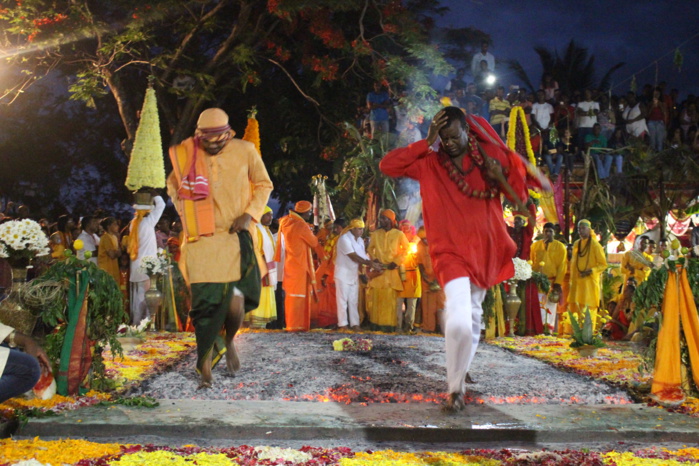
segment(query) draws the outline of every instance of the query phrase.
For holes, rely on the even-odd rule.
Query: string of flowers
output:
[[[522,133],[519,137],[524,140],[526,154],[519,153],[521,156],[526,156],[532,165],[536,166],[536,159],[531,145],[530,134],[523,108],[520,106],[516,106],[511,109],[507,137],[507,146],[512,150],[517,152],[517,135],[518,129],[521,124],[521,129]]]
[[[333,347],[334,351],[356,351],[363,352],[370,351],[373,346],[372,340],[360,338],[353,340],[350,338],[345,338],[333,341]]]
[[[249,142],[253,143],[259,155],[262,156],[261,152],[259,123],[256,118],[257,110],[255,105],[248,112],[247,124],[244,135],[242,139]]]

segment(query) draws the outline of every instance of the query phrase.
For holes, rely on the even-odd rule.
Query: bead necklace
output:
[[[489,199],[500,195],[497,186],[492,186],[483,191],[473,189],[466,180],[465,178],[476,166],[483,170],[485,162],[483,157],[475,146],[472,138],[469,134],[468,139],[469,149],[467,154],[471,162],[469,167],[465,172],[459,167],[455,163],[448,155],[441,151],[438,153],[440,163],[446,170],[449,177],[458,187],[462,193],[470,197],[474,197],[484,199]]]

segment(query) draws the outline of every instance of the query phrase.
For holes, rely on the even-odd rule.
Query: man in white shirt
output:
[[[372,265],[366,253],[364,243],[361,237],[363,233],[365,225],[361,219],[353,219],[348,226],[348,231],[341,235],[336,246],[335,269],[335,276],[338,322],[338,329],[346,328],[348,324],[355,330],[359,329],[358,299],[359,295],[359,265]]]
[[[554,110],[551,104],[545,101],[545,93],[542,89],[537,92],[537,102],[532,105],[532,111],[531,115],[532,119],[532,124],[539,128],[542,132],[546,132],[549,128]]]
[[[600,110],[599,103],[592,99],[592,91],[589,89],[585,89],[584,94],[584,100],[577,103],[576,113],[578,125],[578,137],[581,148],[584,144],[586,135],[593,133],[593,128],[597,121],[597,116]]]
[[[97,265],[97,251],[99,244],[99,238],[96,233],[97,233],[99,226],[99,219],[89,216],[84,216],[81,221],[82,230],[77,239],[82,241],[83,245],[82,249],[77,250],[76,254],[79,259],[85,260],[85,252],[89,251],[92,255],[88,260]]]
[[[136,211],[134,220],[130,223],[129,244],[129,252],[131,260],[130,272],[131,294],[131,311],[132,325],[139,325],[142,320],[149,316],[145,300],[145,293],[150,287],[149,277],[140,269],[141,261],[145,256],[156,256],[158,252],[155,228],[165,208],[165,203],[161,196],[155,196],[154,201],[155,205],[133,205]]]
[[[481,44],[481,51],[475,54],[472,59],[471,66],[471,71],[474,78],[476,77],[480,69],[480,64],[482,60],[486,61],[488,65],[488,69],[491,73],[495,71],[495,59],[493,55],[488,52],[489,45],[488,41],[483,40]]]

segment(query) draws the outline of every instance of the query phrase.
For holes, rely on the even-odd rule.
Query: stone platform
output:
[[[699,438],[699,419],[637,404],[628,405],[469,405],[463,412],[453,415],[442,414],[438,405],[429,403],[387,403],[366,405],[310,402],[162,400],[161,405],[154,409],[119,406],[86,408],[47,418],[33,419],[17,433],[16,438],[40,437],[46,439],[71,437],[99,441],[115,439],[142,439],[149,436],[156,436],[161,443],[174,444],[196,443],[199,438],[211,444],[232,443],[236,444],[271,445],[292,443],[314,445],[320,442],[340,446],[351,444],[371,445],[392,442],[426,449],[436,443],[456,449],[490,445],[500,448],[566,444],[585,444],[617,442],[633,442],[651,444],[674,442],[695,444]]]

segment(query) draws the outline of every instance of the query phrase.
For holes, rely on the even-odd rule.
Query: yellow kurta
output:
[[[264,328],[266,324],[276,319],[277,315],[276,302],[274,293],[276,286],[265,285],[270,280],[261,274],[262,278],[262,284],[259,307],[245,314],[244,321],[249,323],[251,328]],[[266,226],[264,233],[260,227],[255,228],[259,240],[255,246],[256,255],[258,256],[258,261],[269,262],[273,261],[274,254],[270,257],[266,257],[264,249],[264,243],[265,239],[262,235],[268,235],[268,240],[274,246],[275,242],[269,229]]]
[[[598,309],[600,302],[600,285],[601,275],[607,266],[604,250],[597,240],[592,237],[585,241],[582,247],[583,251],[587,250],[582,257],[578,257],[581,246],[581,240],[576,241],[573,247],[571,262],[571,275],[570,288],[568,298],[568,302],[572,310],[581,310],[589,306],[591,310]],[[581,277],[580,272],[590,268],[592,272],[588,277]]]
[[[551,282],[551,285],[556,284],[563,285],[567,266],[567,255],[566,246],[560,241],[554,240],[547,246],[544,240],[540,240],[533,243],[531,249],[530,256],[532,263],[532,268],[534,272],[542,273],[548,277]],[[540,265],[543,261],[544,265]]]
[[[234,138],[229,141],[220,153],[215,156],[209,156],[201,147],[197,156],[206,157],[207,173],[209,181],[210,194],[214,200],[215,232],[213,236],[202,236],[199,240],[182,244],[179,266],[189,283],[226,283],[240,280],[240,248],[238,235],[228,233],[235,219],[246,213],[258,222],[262,215],[273,186],[263,162],[252,143]],[[179,210],[180,203],[177,194],[178,188],[174,172],[168,178],[168,193]],[[257,242],[256,227],[251,223],[249,228],[254,241]],[[184,212],[178,212],[181,217]]]
[[[624,285],[630,277],[634,277],[636,281],[637,285],[639,285],[647,279],[653,267],[644,265],[642,261],[637,258],[639,254],[650,263],[653,263],[653,257],[647,253],[633,250],[632,251],[628,251],[623,255],[620,268],[621,268],[621,272],[624,278]],[[628,268],[631,267],[635,268],[634,273]]]
[[[418,268],[417,253],[417,243],[421,240],[416,237],[414,242],[409,242],[408,251],[403,262],[403,266],[405,270],[406,279],[403,283],[403,289],[399,295],[402,298],[420,298],[422,295],[422,290],[420,272]]]
[[[385,270],[379,275],[373,278],[368,284],[367,311],[370,322],[379,326],[395,327],[397,323],[396,308],[396,300],[399,292],[403,290],[403,285],[400,277],[398,268],[391,270]],[[402,264],[407,253],[409,245],[407,238],[402,231],[395,229],[388,230],[378,229],[371,234],[367,252],[372,259],[377,259],[383,264],[395,263],[397,266]]]
[[[119,249],[118,240],[115,236],[109,233],[104,233],[100,239],[100,243],[98,249],[97,263],[99,268],[105,271],[114,278],[117,284],[120,282],[121,276],[121,272],[120,274],[118,259],[109,257],[108,252],[111,251],[115,251]]]

